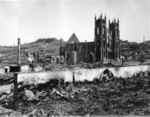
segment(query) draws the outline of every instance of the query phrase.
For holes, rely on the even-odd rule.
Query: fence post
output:
[[[73,71],[73,79],[72,80],[74,86],[75,84],[75,76]]]
[[[14,110],[16,110],[18,105],[18,98],[17,100],[18,92],[18,88],[17,79],[18,73],[14,73]]]

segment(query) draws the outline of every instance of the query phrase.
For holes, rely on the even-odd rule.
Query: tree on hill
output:
[[[39,38],[39,40],[38,38],[36,42],[44,42],[49,43],[57,39],[55,38]]]

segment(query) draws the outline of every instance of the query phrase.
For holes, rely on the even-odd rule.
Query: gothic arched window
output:
[[[116,30],[116,36],[118,36],[118,30]]]
[[[117,48],[119,48],[119,42],[117,40]]]
[[[102,34],[105,34],[105,27],[103,26],[102,30]]]
[[[97,34],[99,34],[99,27],[97,27]]]
[[[97,47],[100,47],[100,41],[97,41]]]

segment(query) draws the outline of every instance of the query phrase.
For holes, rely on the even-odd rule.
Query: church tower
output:
[[[95,44],[95,55],[96,61],[98,61],[103,62],[103,61],[106,56],[105,48],[107,47],[107,42],[106,44],[107,40],[107,36],[106,25],[106,15],[103,19],[102,15],[101,13],[101,16],[97,19],[95,15],[95,30],[94,28],[95,36],[94,40]]]
[[[119,20],[116,21],[116,19],[113,19],[115,20],[110,23],[109,24],[109,28],[112,39],[111,42],[112,40],[112,46],[111,44],[112,48],[111,46],[112,51],[111,54],[112,52],[112,57],[111,58],[115,60],[120,59],[120,33],[119,24]]]

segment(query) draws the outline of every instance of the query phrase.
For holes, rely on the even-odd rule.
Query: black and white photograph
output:
[[[125,117],[142,116],[150,116],[150,0],[0,0],[0,117],[28,117],[73,116],[91,116],[114,117],[121,116]]]

